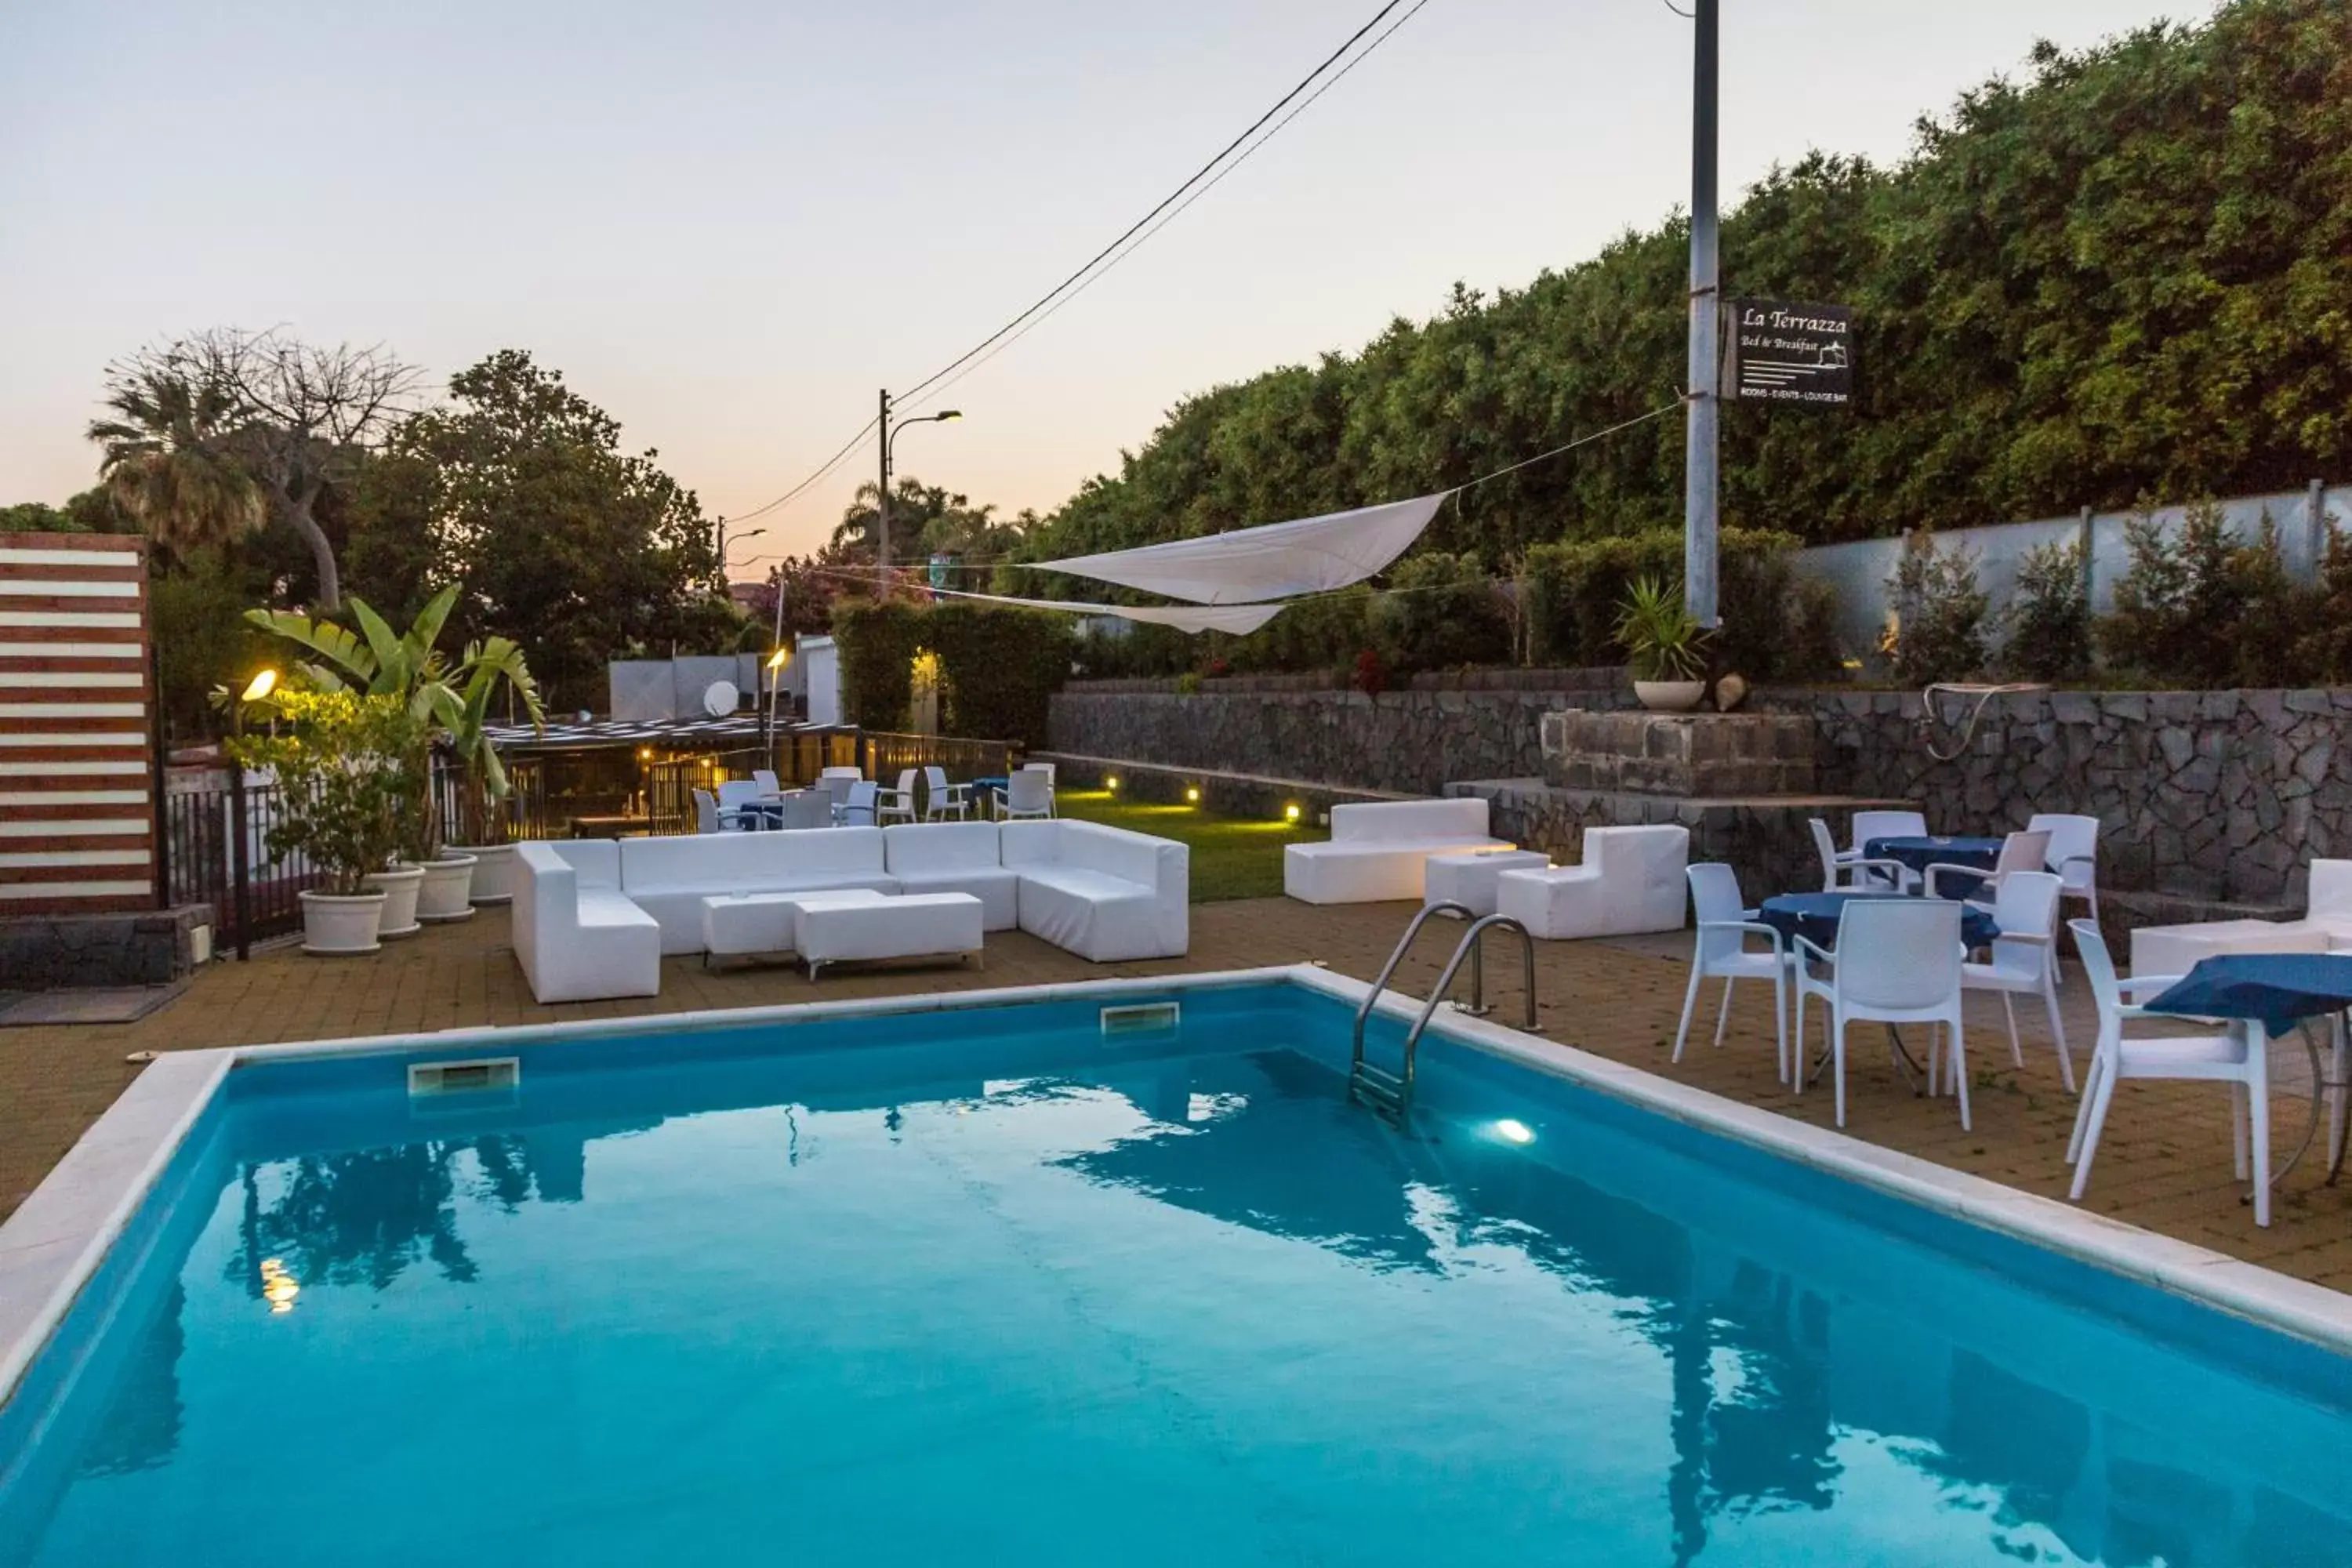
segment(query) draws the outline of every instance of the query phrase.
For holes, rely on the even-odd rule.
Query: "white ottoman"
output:
[[[882,901],[887,896],[869,888],[714,896],[701,900],[706,969],[719,957],[796,951],[799,916],[803,910],[814,904],[828,902],[873,903]]]
[[[1424,906],[1446,900],[1457,903],[1482,916],[1496,913],[1498,879],[1505,871],[1539,870],[1549,867],[1549,858],[1540,852],[1509,849],[1451,853],[1428,857],[1424,867]]]
[[[867,902],[821,901],[803,908],[797,921],[796,946],[814,983],[823,964],[836,962],[980,954],[983,945],[983,905],[981,900],[964,892],[898,896]]]

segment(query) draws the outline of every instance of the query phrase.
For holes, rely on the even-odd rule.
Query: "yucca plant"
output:
[[[1685,608],[1682,584],[1666,584],[1652,575],[1635,579],[1621,605],[1614,629],[1617,642],[1625,649],[1634,679],[1644,681],[1683,681],[1702,679],[1706,667],[1703,647],[1707,632]]]

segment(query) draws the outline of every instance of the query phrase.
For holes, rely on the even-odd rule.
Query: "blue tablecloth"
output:
[[[1990,871],[1997,862],[2004,840],[1995,837],[1890,837],[1869,839],[1864,846],[1864,858],[1895,860],[1916,872],[1923,872],[1928,865],[1948,864]]]
[[[2272,1036],[2284,1034],[2300,1021],[2352,1007],[2352,953],[2254,954],[2225,954],[2200,960],[2185,977],[2146,1004],[2147,1010],[2198,1017],[2260,1020]]]
[[[1763,900],[1759,919],[1790,939],[1801,935],[1822,949],[1833,949],[1844,904],[1854,899],[1897,899],[1905,894],[1835,891],[1778,895]],[[1963,905],[1962,910],[1962,939],[1969,947],[1983,946],[1997,938],[1999,930],[1989,912],[1978,907]]]

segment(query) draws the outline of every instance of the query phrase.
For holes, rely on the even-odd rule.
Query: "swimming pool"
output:
[[[0,1420],[0,1563],[14,1568],[299,1561],[309,1568],[479,1560],[507,1565],[780,1563],[2352,1563],[2352,1363],[2330,1350],[1897,1195],[1906,1163],[1869,1150],[1858,1181],[1678,1115],[1706,1099],[1549,1053],[1582,1083],[1475,1047],[1507,1036],[1460,1022],[1425,1044],[1413,1138],[1345,1103],[1346,984],[1291,973],[904,1013],[876,1009],[598,1029],[523,1047],[518,1082],[412,1096],[410,1065],[484,1053],[478,1038],[391,1052],[256,1054],[212,1089]],[[1178,1026],[1105,1030],[1101,1007],[1168,997]]]

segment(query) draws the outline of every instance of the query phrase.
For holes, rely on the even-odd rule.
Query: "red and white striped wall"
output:
[[[156,905],[151,665],[144,540],[113,535],[0,534],[0,916],[147,909]]]

